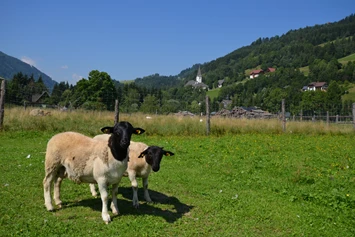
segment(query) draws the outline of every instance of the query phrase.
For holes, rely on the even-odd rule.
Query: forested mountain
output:
[[[198,70],[199,64],[195,64],[190,68],[185,69],[181,71],[178,75],[172,76],[167,76],[159,75],[158,73],[140,78],[135,79],[135,83],[140,86],[150,89],[154,88],[157,89],[165,89],[173,87],[179,87],[184,86],[185,82],[184,78],[187,78],[195,75],[196,77],[196,71]]]
[[[160,89],[166,89],[172,87],[181,86],[181,81],[178,80],[178,77],[174,76],[162,76],[158,74],[155,74],[141,78],[137,78],[135,81],[135,84],[149,89],[155,88]]]
[[[51,91],[54,86],[57,82],[53,80],[47,75],[39,70],[35,67],[28,64],[14,57],[8,55],[0,51],[0,77],[2,77],[6,79],[12,79],[14,75],[20,72],[24,75],[26,75],[29,77],[33,76],[33,77],[36,81],[41,77],[46,87]]]
[[[353,14],[337,22],[303,28],[296,30],[291,30],[283,35],[269,38],[260,38],[254,41],[251,45],[240,48],[224,56],[210,62],[204,63],[201,67],[203,81],[211,89],[216,87],[218,80],[225,79],[226,85],[239,81],[244,80],[247,75],[248,70],[256,68],[265,68],[269,67],[280,68],[299,68],[311,65],[317,60],[324,60],[328,62],[333,59],[341,58],[350,54],[355,53],[355,23],[355,16]],[[196,76],[198,65],[194,65],[193,67],[182,71],[179,75],[170,76],[175,79],[180,79],[185,83],[190,80],[194,80]],[[165,76],[155,77],[147,77],[136,79],[141,86],[151,86],[153,79],[156,85],[164,84]],[[323,78],[313,78],[311,79],[326,80]],[[180,85],[176,81],[176,85]]]

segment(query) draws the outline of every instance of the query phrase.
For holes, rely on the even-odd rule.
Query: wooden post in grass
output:
[[[209,101],[209,96],[206,96],[206,134],[209,135],[210,131],[210,116]]]
[[[0,129],[4,128],[3,127],[4,110],[5,98],[5,88],[6,80],[2,78],[1,77],[0,79],[2,79],[1,82],[0,99]]]
[[[285,99],[282,99],[282,116],[281,114],[282,118],[282,126],[283,132],[286,132],[286,125],[285,110]]]
[[[326,114],[326,121],[328,127],[329,124],[329,111],[327,111]]]
[[[355,103],[353,103],[352,105],[352,109],[353,121],[353,125],[355,129]]]
[[[117,99],[115,101],[115,111],[114,124],[118,123],[119,119],[119,103]]]

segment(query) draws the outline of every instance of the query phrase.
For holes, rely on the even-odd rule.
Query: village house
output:
[[[218,88],[221,88],[223,86],[224,80],[218,80]]]
[[[302,89],[304,91],[318,91],[318,90],[322,91],[326,91],[328,87],[326,82],[313,82],[309,83],[306,87],[305,85]]]
[[[274,68],[268,68],[265,70],[259,69],[251,71],[249,77],[250,75],[250,79],[253,79],[257,77],[262,74],[271,72],[275,72],[277,70]]]
[[[45,91],[40,94],[36,94],[32,95],[32,98],[31,103],[34,104],[44,104],[46,99],[50,97],[49,93],[46,91]]]

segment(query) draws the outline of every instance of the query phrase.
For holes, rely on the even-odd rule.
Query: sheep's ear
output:
[[[106,134],[110,134],[113,133],[113,127],[104,127],[100,129],[102,130],[101,131]]]
[[[147,153],[149,147],[148,147],[143,151],[142,151],[138,157],[139,158],[143,158]]]
[[[163,154],[166,156],[172,156],[175,154],[169,151],[164,151],[163,149]]]
[[[139,158],[143,158],[146,152],[144,151],[137,157]]]
[[[140,128],[135,128],[133,133],[139,135],[144,133],[146,131],[144,129]]]

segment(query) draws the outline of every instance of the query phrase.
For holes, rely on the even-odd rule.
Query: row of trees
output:
[[[165,90],[141,87],[133,83],[122,84],[114,82],[108,73],[94,70],[89,73],[88,79],[82,79],[74,86],[61,82],[54,87],[51,97],[47,99],[46,103],[63,107],[99,110],[114,110],[115,99],[119,99],[121,111],[129,113],[137,112],[167,114],[185,110],[198,114],[206,111],[205,103],[206,91],[193,89],[192,87],[176,87]],[[232,102],[227,109],[231,109],[235,106],[256,106],[274,113],[280,112],[280,100],[286,99],[286,109],[293,114],[299,114],[302,109],[304,115],[318,113],[322,111],[328,111],[332,114],[348,114],[351,107],[352,101],[342,102],[341,96],[345,93],[350,84],[333,81],[329,84],[327,92],[321,91],[300,91],[302,83],[307,81],[307,77],[297,70],[283,69],[269,75],[261,76],[244,84],[240,83],[221,89],[221,94],[226,95]],[[7,83],[8,88],[7,99],[12,103],[21,105],[28,100],[30,94],[46,90],[41,81],[33,82],[33,78],[28,78],[20,73]],[[223,108],[222,98],[217,97],[211,101],[211,111],[217,111]],[[287,75],[293,79],[291,85],[285,81],[283,75]],[[275,82],[273,87],[267,86],[270,81]]]
[[[45,86],[41,77],[37,78],[36,80],[32,74],[31,76],[25,75],[22,72],[18,72],[20,73],[15,74],[12,79],[5,85],[7,86],[6,91],[5,100],[8,102],[16,104],[26,102],[32,102],[32,96],[36,94],[39,94],[45,91],[48,91],[47,87]]]
[[[108,73],[94,70],[89,73],[88,79],[83,78],[74,86],[64,82],[56,84],[53,89],[50,98],[46,98],[45,104],[61,107],[74,108],[78,108],[94,110],[114,110],[115,99],[119,99],[121,111],[130,113],[139,111],[147,113],[165,113],[177,112],[180,110],[188,110],[197,113],[204,109],[204,104],[198,103],[206,96],[206,90],[198,91],[191,88],[172,88],[165,90],[152,88],[150,89],[139,86],[135,83],[131,83],[123,84],[113,80]],[[29,78],[21,73],[17,73],[7,84],[6,102],[19,105],[31,103],[32,95],[41,93],[48,90],[40,79],[35,83],[33,77]]]

